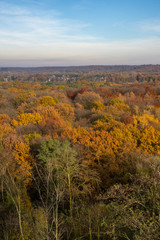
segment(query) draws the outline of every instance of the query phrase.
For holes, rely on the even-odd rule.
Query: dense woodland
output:
[[[5,240],[109,240],[160,240],[160,106],[160,74],[156,72],[106,72],[102,73],[94,72],[55,73],[44,74],[45,79],[38,79],[42,74],[37,75],[29,73],[7,72],[1,71],[0,94],[0,225],[0,239]],[[16,76],[14,80],[8,76]],[[60,74],[58,78],[55,74]]]

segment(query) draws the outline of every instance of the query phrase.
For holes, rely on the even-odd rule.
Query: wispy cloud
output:
[[[1,16],[17,16],[28,15],[31,13],[25,9],[23,9],[19,7],[12,6],[7,4],[1,3],[0,8],[0,12]]]
[[[140,28],[142,31],[154,34],[158,34],[156,33],[160,34],[160,20],[147,20],[139,23]]]
[[[83,41],[94,41],[98,38],[85,34],[85,30],[90,26],[90,24],[77,21],[74,21],[70,19],[65,19],[60,16],[60,13],[53,10],[47,12],[43,11],[33,12],[32,9],[27,9],[22,7],[18,7],[13,5],[5,4],[3,1],[0,8],[0,38],[1,42],[7,40],[5,44],[10,44],[12,41],[12,45],[18,43],[31,45],[36,44],[42,44],[50,42],[68,41],[75,40],[79,39]]]

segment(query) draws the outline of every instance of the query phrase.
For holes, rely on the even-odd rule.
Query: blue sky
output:
[[[80,0],[18,0],[8,0],[0,1],[0,66],[55,66],[102,64],[160,64],[160,16],[159,12],[160,6],[160,0]]]

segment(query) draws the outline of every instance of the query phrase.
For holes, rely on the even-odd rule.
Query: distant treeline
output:
[[[120,72],[124,71],[131,72],[160,72],[160,65],[90,65],[88,66],[64,66],[46,67],[23,67],[2,67],[0,68],[0,72],[9,71],[16,71],[34,72],[58,72],[88,72],[92,71],[105,72]]]

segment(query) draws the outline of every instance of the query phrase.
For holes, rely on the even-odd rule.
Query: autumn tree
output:
[[[32,170],[31,161],[31,157],[29,153],[29,146],[19,138],[19,139],[12,135],[4,140],[3,144],[4,148],[1,151],[5,152],[7,146],[9,159],[5,158],[5,162],[0,161],[1,167],[1,180],[4,186],[4,190],[10,200],[13,204],[15,208],[17,213],[20,232],[17,236],[17,239],[21,239],[23,240],[30,239],[32,232],[30,228],[31,219],[31,208],[32,208],[31,204],[30,199],[27,193],[27,188],[31,180],[31,168]]]
[[[86,92],[82,94],[78,94],[75,99],[75,102],[77,102],[83,105],[85,109],[92,109],[90,108],[94,107],[94,102],[97,101],[103,102],[102,98],[96,93],[92,92]]]

